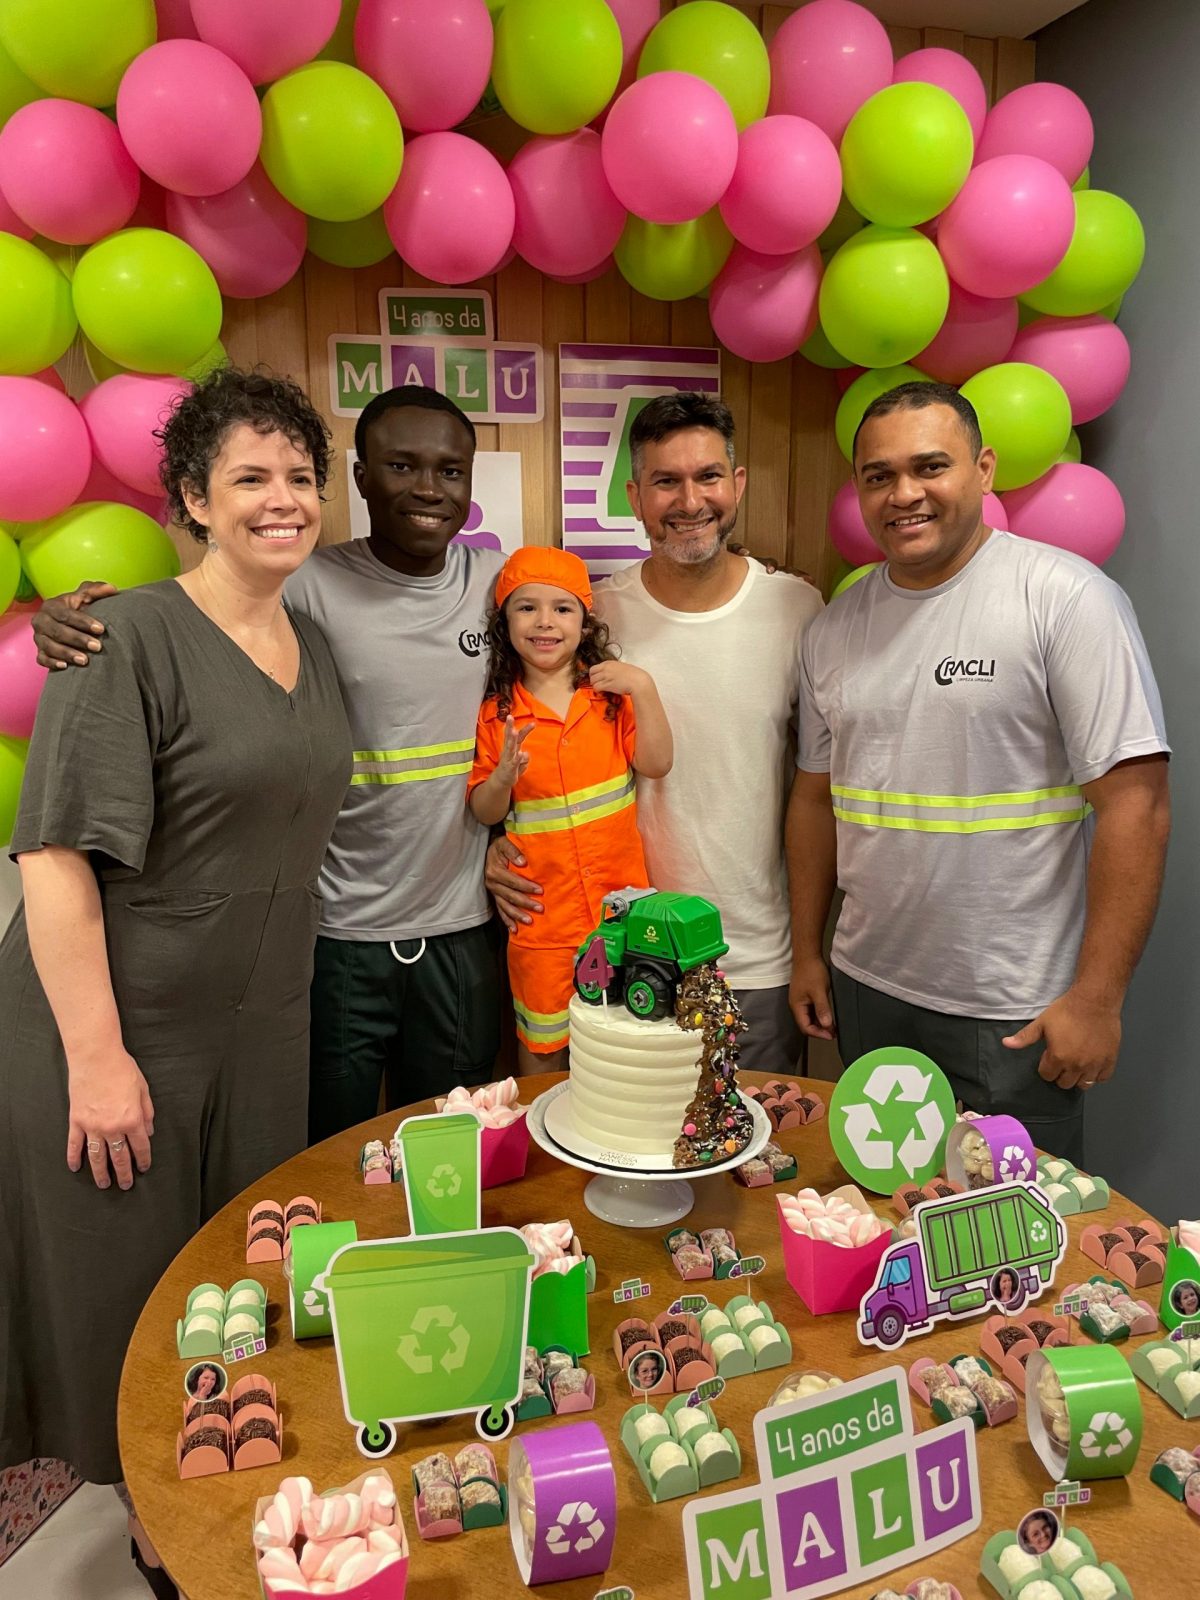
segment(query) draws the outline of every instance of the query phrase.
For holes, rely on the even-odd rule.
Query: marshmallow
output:
[[[303,1512],[314,1496],[311,1481],[303,1477],[290,1477],[283,1480],[276,1494],[253,1531],[253,1542],[258,1549],[285,1548],[293,1543],[300,1529]]]
[[[502,1128],[510,1125],[520,1117],[522,1109],[518,1106],[519,1090],[514,1078],[509,1077],[501,1082],[482,1086],[472,1090],[459,1086],[454,1087],[447,1096],[442,1109],[443,1113],[470,1112],[475,1115],[483,1127]]]
[[[533,1223],[522,1226],[519,1230],[535,1260],[533,1276],[537,1277],[546,1271],[569,1272],[580,1258],[573,1253],[574,1232],[570,1221],[563,1220],[552,1224]]]

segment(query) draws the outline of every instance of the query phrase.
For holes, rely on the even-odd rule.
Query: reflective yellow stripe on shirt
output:
[[[515,803],[506,819],[506,830],[517,835],[530,835],[570,829],[597,821],[635,804],[635,776],[630,768],[621,775],[565,795],[538,800]]]
[[[1079,823],[1092,811],[1078,786],[1070,785],[1023,791],[968,796],[936,795],[880,791],[831,784],[835,817],[840,821],[861,826],[930,833],[970,834]]]
[[[351,784],[397,784],[468,774],[472,769],[475,740],[469,739],[397,750],[355,750]]]

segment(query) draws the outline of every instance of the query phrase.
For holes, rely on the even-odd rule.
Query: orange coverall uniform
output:
[[[544,911],[509,935],[508,963],[518,1036],[533,1053],[549,1053],[566,1045],[575,954],[585,937],[600,921],[602,895],[626,887],[649,887],[642,846],[636,823],[634,756],[636,719],[628,696],[610,721],[605,697],[586,685],[575,692],[564,720],[515,684],[511,714],[518,729],[533,721],[534,729],[521,748],[531,759],[514,789],[505,827],[508,838],[526,859],[529,876],[542,886]],[[477,724],[475,760],[467,792],[496,770],[503,746],[504,726],[493,697],[482,705]]]

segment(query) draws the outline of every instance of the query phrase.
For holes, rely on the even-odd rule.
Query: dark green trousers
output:
[[[309,1141],[314,1143],[375,1116],[384,1084],[388,1110],[491,1079],[500,1040],[499,960],[493,923],[488,924],[423,940],[380,943],[317,938],[311,994]]]
[[[858,982],[834,967],[832,975],[839,1048],[846,1066],[867,1052],[887,1046],[905,1046],[925,1053],[942,1068],[963,1108],[982,1114],[1003,1112],[1019,1119],[1041,1151],[1083,1165],[1084,1092],[1078,1089],[1063,1090],[1039,1076],[1037,1068],[1045,1048],[1043,1042],[1022,1050],[1008,1050],[1001,1041],[1027,1025],[1031,1017],[1002,1021],[945,1014],[911,1004]]]

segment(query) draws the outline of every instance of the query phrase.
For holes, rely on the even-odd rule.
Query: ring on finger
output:
[[[90,1139],[86,1142],[89,1153],[94,1154],[99,1152],[102,1147],[102,1141],[95,1139]]]
[[[114,1153],[119,1153],[125,1146],[126,1142],[124,1138],[119,1138],[109,1141],[110,1150]]]

